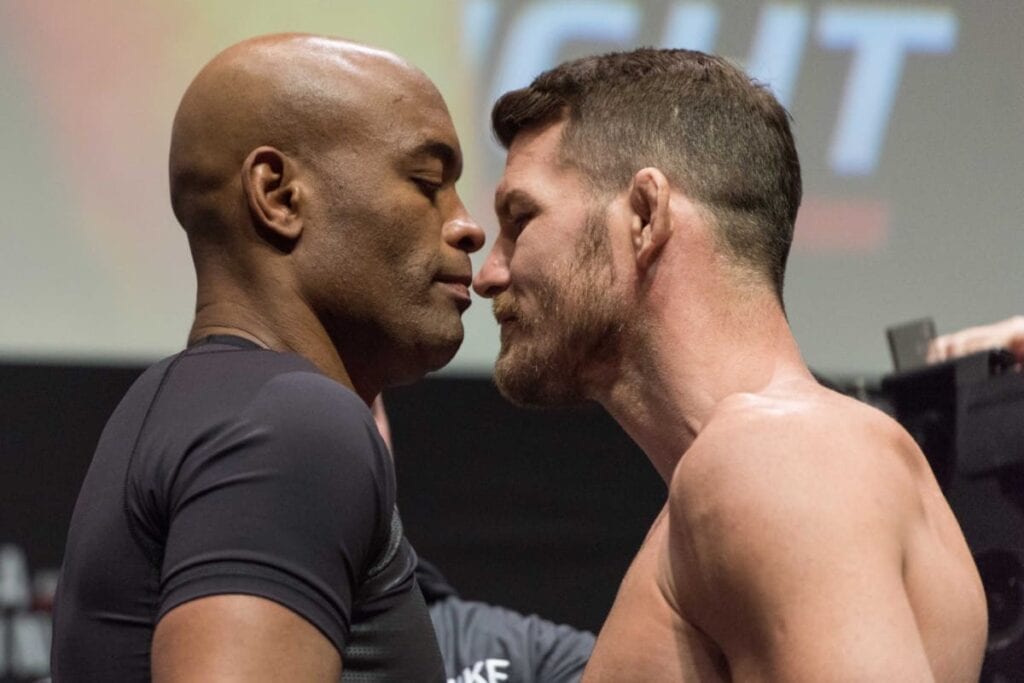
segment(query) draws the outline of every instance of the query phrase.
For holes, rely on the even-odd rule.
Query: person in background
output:
[[[931,341],[926,359],[932,363],[948,360],[981,351],[1003,348],[1013,353],[1019,364],[1024,363],[1024,316],[1018,315],[995,323],[968,328],[952,333],[939,336]]]
[[[595,638],[593,634],[564,625],[558,625],[534,615],[527,616],[512,610],[460,597],[436,566],[420,557],[416,569],[416,576],[425,598],[439,643],[449,683],[573,683],[579,681],[594,646]],[[390,425],[381,396],[371,405],[374,419],[385,443],[393,454]]]

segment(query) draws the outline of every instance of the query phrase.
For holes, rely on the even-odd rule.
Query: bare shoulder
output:
[[[851,495],[868,485],[877,494],[903,486],[912,487],[929,468],[908,433],[891,418],[875,408],[818,386],[799,391],[758,394],[737,394],[726,399],[718,406],[678,465],[671,482],[670,495],[684,504],[698,493],[700,499],[719,505],[753,497],[755,504],[763,494],[772,500],[793,493],[811,501],[826,496],[835,504],[843,502],[835,496],[843,491]],[[746,494],[739,500],[733,494]]]
[[[669,507],[676,539],[684,542],[686,554],[740,552],[755,562],[769,560],[772,552],[819,552],[842,544],[847,549],[865,543],[875,551],[898,557],[907,529],[921,513],[920,484],[931,477],[927,464],[909,435],[891,418],[868,406],[825,389],[810,387],[803,391],[780,394],[746,394],[730,397],[719,406],[679,463],[671,481]],[[763,544],[763,540],[772,533],[786,539],[785,543]],[[749,553],[755,542],[760,552]]]
[[[843,671],[847,680],[922,680],[931,660],[950,670],[971,670],[984,643],[984,610],[950,599],[978,583],[965,544],[923,457],[913,440],[896,422],[874,409],[824,389],[804,386],[795,391],[729,397],[710,417],[672,476],[668,514],[667,582],[680,613],[712,638],[723,650],[737,679],[822,680],[827,672]],[[943,663],[943,652],[952,651],[950,632],[967,628],[983,637],[970,640],[971,652]],[[864,652],[839,646],[844,642],[859,642]],[[836,635],[834,639],[820,639],[821,632]]]

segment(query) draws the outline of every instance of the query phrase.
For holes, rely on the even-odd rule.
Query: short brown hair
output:
[[[506,93],[493,105],[492,124],[499,141],[507,148],[521,131],[567,120],[560,149],[563,162],[580,170],[599,191],[617,192],[627,187],[634,173],[647,165],[659,168],[689,196],[707,206],[715,219],[719,244],[737,261],[768,277],[781,301],[785,267],[802,192],[799,162],[786,111],[768,90],[720,57],[689,50],[646,48],[573,60],[539,75],[528,87]]]

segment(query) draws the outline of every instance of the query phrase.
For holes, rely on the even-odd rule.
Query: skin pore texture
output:
[[[385,386],[412,381],[450,361],[463,339],[461,314],[469,306],[470,254],[482,246],[484,237],[454,190],[462,167],[460,144],[442,97],[424,74],[393,54],[338,39],[299,34],[258,37],[230,47],[213,59],[187,88],[174,122],[169,161],[172,207],[188,238],[198,280],[196,318],[188,339],[192,343],[212,334],[236,334],[273,350],[297,352],[369,404]],[[155,628],[151,669],[155,681],[337,681],[343,664],[327,637],[295,613],[267,599],[244,595],[219,595],[190,601],[170,611]]]
[[[584,681],[977,681],[986,639],[986,612],[982,586],[964,538],[919,448],[898,424],[874,409],[819,386],[806,367],[769,280],[728,257],[715,236],[715,215],[655,166],[636,170],[628,187],[601,197],[590,191],[580,171],[559,159],[565,119],[523,130],[512,141],[495,202],[502,229],[473,284],[479,294],[492,298],[503,336],[496,374],[500,389],[513,401],[544,406],[584,398],[599,401],[644,451],[667,485],[668,498],[622,583],[585,674]],[[598,224],[608,246],[585,253]]]

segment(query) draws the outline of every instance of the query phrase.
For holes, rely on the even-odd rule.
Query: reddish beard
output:
[[[502,346],[495,368],[495,381],[502,394],[513,403],[524,406],[549,406],[574,404],[589,398],[592,392],[588,379],[596,365],[607,362],[617,354],[626,325],[626,311],[616,300],[613,287],[614,279],[606,227],[603,217],[591,216],[568,265],[561,268],[553,267],[541,275],[529,295],[512,287],[496,296],[493,302],[494,316],[503,324]]]

